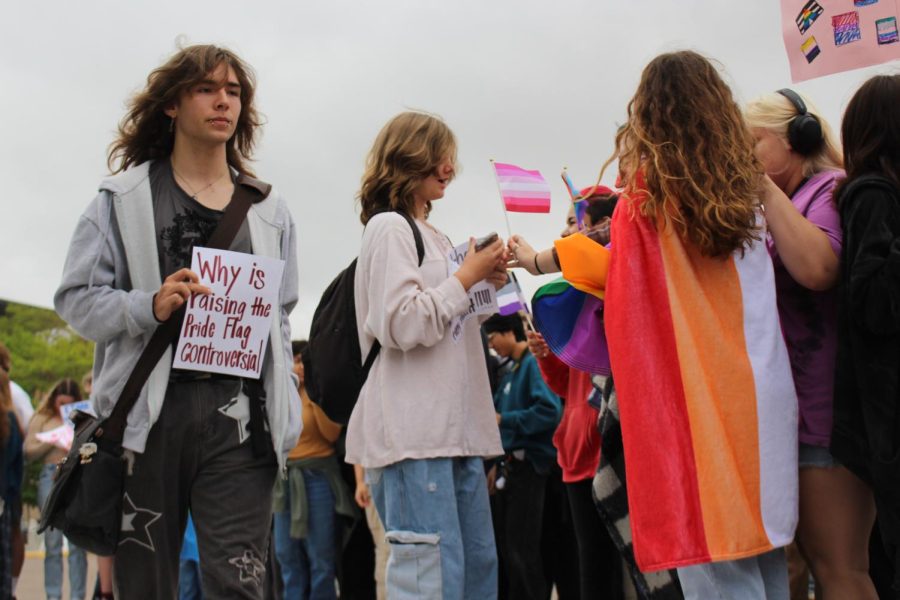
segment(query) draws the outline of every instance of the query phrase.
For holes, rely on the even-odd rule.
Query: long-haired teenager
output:
[[[843,175],[840,151],[829,126],[807,98],[787,88],[761,97],[749,103],[744,112],[756,140],[756,153],[766,171],[764,201],[769,251],[773,258],[779,316],[789,352],[799,408],[799,518],[796,542],[825,598],[876,598],[875,590],[868,574],[868,540],[876,512],[871,493],[862,481],[840,464],[836,464],[828,450],[832,425],[834,374],[837,345],[837,285],[842,237],[838,210],[831,193]]]
[[[346,461],[364,466],[372,496],[392,547],[386,576],[388,596],[452,599],[497,597],[497,561],[482,457],[502,454],[502,449],[488,379],[477,318],[461,320],[469,309],[467,290],[484,278],[497,285],[505,283],[505,253],[500,240],[477,252],[472,238],[460,269],[451,273],[448,255],[453,247],[445,235],[427,221],[433,204],[441,199],[456,170],[456,139],[444,121],[427,114],[406,111],[391,119],[379,133],[368,157],[359,197],[365,229],[356,270],[355,289],[356,311],[362,356],[367,356],[376,339],[382,345],[348,424]],[[398,212],[408,215],[422,234],[425,253],[420,267],[411,225]]]
[[[619,401],[635,556],[643,572],[676,567],[686,598],[787,598],[787,575],[782,547],[792,540],[796,523],[797,481],[797,407],[790,367],[778,320],[772,264],[762,238],[761,166],[754,154],[754,140],[728,87],[712,63],[693,51],[679,51],[658,56],[648,64],[628,108],[628,122],[617,134],[616,151],[625,186],[611,224],[611,253],[581,234],[558,240],[555,248],[538,254],[514,236],[509,245],[524,268],[535,261],[543,272],[560,267],[571,282],[605,293],[605,327]]]
[[[842,124],[842,139],[846,177],[835,192],[842,220],[844,247],[840,268],[837,375],[831,450],[835,458],[871,485],[874,491],[881,537],[894,567],[894,593],[900,598],[900,104],[900,75],[879,75],[864,83],[848,104]]]
[[[190,269],[193,248],[206,246],[238,189],[254,200],[228,250],[279,259],[285,262],[277,306],[272,312],[259,382],[210,372],[172,369],[172,351],[168,349],[154,368],[129,415],[122,445],[134,458],[134,467],[125,479],[124,516],[126,523],[114,560],[115,596],[167,599],[176,595],[180,549],[189,509],[196,529],[204,593],[207,598],[262,598],[271,514],[271,489],[300,432],[300,405],[291,366],[289,314],[299,296],[294,224],[282,196],[266,183],[253,179],[249,164],[259,128],[253,70],[232,51],[212,45],[197,45],[181,49],[148,76],[145,88],[132,98],[108,157],[114,175],[102,182],[99,194],[83,213],[75,229],[55,303],[56,311],[81,335],[96,342],[92,403],[101,418],[110,415],[138,358],[160,323],[173,319],[194,294],[211,293]]]

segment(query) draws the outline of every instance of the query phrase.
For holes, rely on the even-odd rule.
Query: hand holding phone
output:
[[[497,232],[492,232],[476,240],[475,249],[476,252],[480,251],[494,243],[499,237]]]

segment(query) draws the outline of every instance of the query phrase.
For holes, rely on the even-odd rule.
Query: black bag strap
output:
[[[126,383],[112,412],[95,435],[111,443],[121,444],[127,422],[128,415],[135,404],[146,381],[173,339],[177,337],[180,331],[185,312],[185,305],[172,314],[168,320],[159,325],[139,358]],[[230,202],[224,212],[223,216],[207,242],[206,247],[217,249],[227,249],[230,245],[244,221],[250,206],[265,199],[271,190],[271,185],[243,175],[238,175],[235,181],[234,191]]]
[[[423,262],[425,253],[423,240],[420,232],[412,217],[403,211],[394,211],[401,215],[407,222],[412,230],[416,247],[418,259],[418,265],[420,268]],[[371,368],[380,351],[381,347],[380,341],[376,338],[371,348],[363,365],[363,373],[367,374]],[[391,209],[385,208],[375,210],[372,216],[385,212],[391,212]]]

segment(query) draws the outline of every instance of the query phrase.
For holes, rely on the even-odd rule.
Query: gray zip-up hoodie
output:
[[[98,415],[104,417],[110,414],[138,358],[158,325],[152,310],[153,297],[161,285],[149,173],[150,161],[102,181],[99,193],[79,219],[69,249],[61,282],[54,299],[56,311],[81,335],[96,342],[93,372],[93,403]],[[280,467],[284,469],[287,453],[296,445],[301,429],[301,405],[293,373],[288,315],[298,300],[298,280],[294,222],[281,196],[273,189],[267,198],[251,207],[246,217],[254,253],[286,261],[280,294],[281,310],[273,314],[270,335],[270,350],[265,357],[262,373],[266,394],[266,404],[269,426]],[[152,372],[128,418],[122,446],[143,453],[149,431],[158,418],[165,396],[172,360],[171,346]]]

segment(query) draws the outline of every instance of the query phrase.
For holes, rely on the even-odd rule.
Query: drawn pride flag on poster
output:
[[[549,213],[551,204],[550,187],[539,171],[535,170],[527,170],[511,164],[493,162],[500,191],[506,210],[512,212],[541,213]]]

